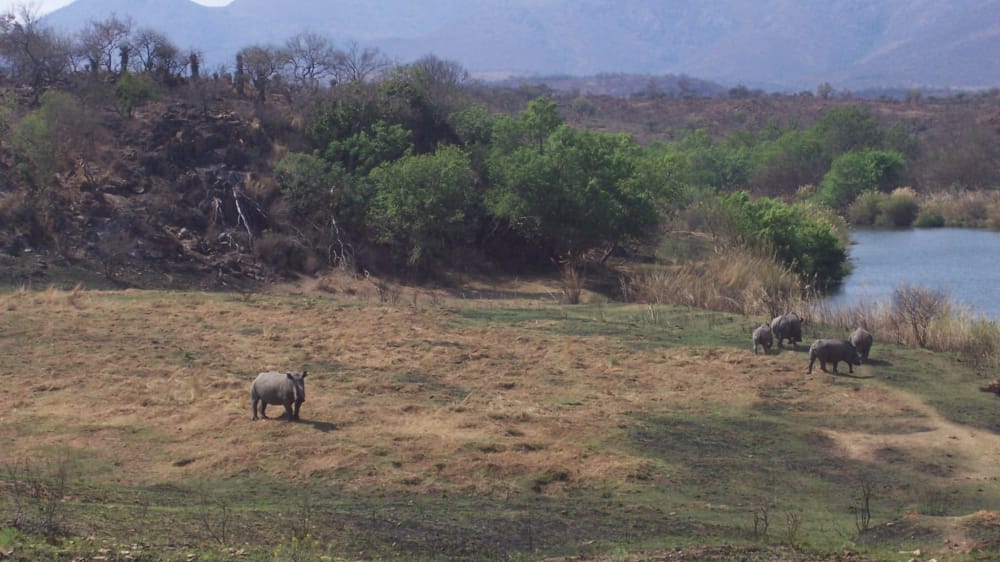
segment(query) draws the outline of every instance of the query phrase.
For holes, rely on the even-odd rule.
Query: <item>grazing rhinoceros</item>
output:
[[[859,327],[850,334],[850,341],[855,347],[863,362],[867,362],[873,342],[873,338],[872,334],[863,328]]]
[[[840,361],[844,361],[848,363],[850,373],[853,373],[853,364],[861,364],[861,360],[855,348],[850,341],[839,339],[818,339],[811,346],[809,352],[810,356],[810,360],[807,373],[811,374],[814,361],[819,360],[821,369],[827,373],[826,363],[833,362],[833,372],[837,373],[837,365]]]
[[[753,348],[755,354],[757,355],[758,345],[762,346],[766,355],[769,352],[773,344],[773,336],[771,328],[768,324],[762,324],[754,330],[752,334]]]
[[[279,372],[271,371],[260,373],[252,384],[250,393],[252,402],[253,414],[252,420],[258,420],[258,403],[261,403],[260,410],[260,417],[267,419],[265,412],[267,405],[282,405],[285,410],[287,420],[291,421],[299,419],[300,408],[305,399],[304,379],[307,375],[306,370],[299,374],[291,372]]]
[[[779,348],[782,348],[782,341],[786,339],[795,347],[797,347],[797,343],[802,341],[802,320],[796,313],[788,313],[774,318],[770,325],[771,330]]]

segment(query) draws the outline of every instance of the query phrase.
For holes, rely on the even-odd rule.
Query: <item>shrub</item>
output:
[[[475,175],[468,155],[456,147],[441,147],[436,153],[404,157],[378,167],[370,174],[374,195],[367,218],[375,233],[376,240],[390,248],[399,262],[419,270],[428,265],[433,259],[471,236],[476,227]]]
[[[307,247],[293,237],[287,235],[274,233],[265,233],[256,243],[254,247],[255,254],[259,259],[279,273],[299,272],[313,274],[319,267],[319,261]]]
[[[940,215],[945,226],[984,228],[1000,226],[1000,191],[961,191],[947,190],[929,194],[923,197],[921,203],[921,214],[926,213]]]
[[[907,227],[913,224],[919,210],[919,205],[916,193],[912,188],[905,187],[895,189],[888,198],[884,200],[882,207],[883,216],[887,222],[893,226],[900,227]]]
[[[821,301],[815,302],[808,308],[803,308],[814,321],[850,330],[861,325],[874,334],[877,340],[912,346],[922,346],[932,350],[958,353],[969,360],[976,368],[984,370],[995,369],[1000,363],[1000,327],[996,322],[985,319],[958,305],[940,293],[917,287],[900,286],[891,302],[865,301],[852,305],[833,308]]]
[[[902,285],[895,290],[892,299],[892,312],[895,322],[902,328],[908,328],[917,345],[922,348],[927,348],[928,334],[932,322],[944,314],[949,303],[949,299],[939,291],[914,286]]]
[[[921,228],[938,228],[946,226],[944,217],[938,209],[933,209],[921,208],[914,222],[914,226]]]
[[[989,206],[988,211],[988,218],[987,223],[988,227],[994,230],[1000,230],[1000,204],[993,203]]]
[[[900,153],[894,151],[874,150],[845,152],[834,160],[829,171],[824,177],[816,194],[818,200],[836,209],[844,208],[861,193],[889,187],[902,174],[906,166],[905,161]]]
[[[855,225],[870,226],[875,224],[882,212],[882,206],[885,198],[882,194],[875,192],[865,192],[858,196],[848,209],[847,216],[851,223]]]
[[[761,198],[751,201],[745,191],[717,198],[715,202],[723,219],[716,233],[727,237],[736,244],[772,254],[779,260],[802,277],[822,288],[837,285],[847,273],[847,263],[846,240],[841,230],[842,221],[832,218],[830,212],[821,206],[806,204],[789,205],[780,201],[768,198]]]

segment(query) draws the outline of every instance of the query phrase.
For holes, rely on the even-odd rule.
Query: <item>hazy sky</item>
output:
[[[0,12],[6,12],[9,8],[26,4],[31,5],[39,6],[39,15],[43,15],[54,10],[69,4],[74,0],[0,0]],[[208,6],[219,6],[228,4],[233,0],[191,0],[197,3]]]

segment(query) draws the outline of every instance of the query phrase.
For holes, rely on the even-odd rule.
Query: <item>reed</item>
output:
[[[771,317],[792,310],[802,310],[805,302],[803,285],[798,276],[771,257],[740,248],[730,247],[704,260],[690,262],[675,266],[644,271],[633,277],[630,291],[638,302],[656,304],[671,304],[751,315],[767,314]]]
[[[921,214],[941,216],[944,226],[1000,229],[1000,192],[993,190],[980,190],[978,191],[939,191],[924,195],[921,202]]]

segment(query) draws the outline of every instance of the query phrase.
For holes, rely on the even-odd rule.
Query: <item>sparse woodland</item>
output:
[[[857,224],[998,224],[1000,211],[990,194],[1000,174],[996,92],[973,93],[946,99],[852,100],[823,87],[815,94],[773,96],[739,87],[715,98],[645,92],[628,99],[561,95],[542,86],[494,87],[472,80],[459,64],[429,56],[409,64],[391,64],[377,51],[354,44],[339,48],[320,34],[302,33],[279,45],[247,45],[232,62],[205,69],[196,50],[180,50],[162,31],[136,28],[115,16],[92,22],[73,37],[58,36],[23,7],[2,20],[3,89],[0,136],[3,181],[0,239],[11,257],[32,249],[102,272],[119,284],[143,285],[136,271],[207,272],[216,279],[259,280],[332,268],[414,280],[432,279],[447,271],[563,271],[607,264],[612,255],[653,255],[665,231],[704,231],[726,245],[770,255],[809,285],[835,285],[845,273],[845,217]],[[956,214],[942,205],[941,190],[960,191],[969,208]]]
[[[895,560],[932,554],[940,559],[991,560],[1000,552],[996,383],[1000,336],[996,324],[955,311],[944,294],[901,286],[888,308],[825,310],[811,300],[847,275],[849,225],[1000,227],[1000,94],[995,90],[932,98],[914,90],[903,99],[859,99],[821,83],[816,92],[774,95],[742,87],[703,95],[694,80],[678,91],[651,86],[629,96],[585,95],[536,83],[497,85],[473,80],[461,65],[429,55],[409,64],[392,63],[376,50],[304,32],[279,45],[249,45],[224,64],[206,64],[197,50],[174,46],[165,30],[141,29],[112,15],[66,37],[46,28],[27,7],[0,18],[0,287],[0,376],[7,387],[0,422],[0,559],[27,560],[530,560]],[[852,376],[806,376],[803,348],[752,355],[749,334],[762,320],[792,309],[803,314],[806,338],[842,335],[861,325],[876,334],[873,358]],[[310,372],[301,423],[250,420],[248,385],[257,371],[304,367]],[[287,279],[294,291],[260,290]]]

